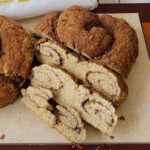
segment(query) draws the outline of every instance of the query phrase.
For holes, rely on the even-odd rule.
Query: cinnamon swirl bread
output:
[[[43,64],[47,64],[52,65],[63,68],[75,76],[80,80],[84,82],[88,87],[96,89],[97,91],[101,93],[111,101],[114,103],[118,103],[126,99],[127,93],[128,92],[126,83],[124,81],[120,76],[113,72],[109,69],[101,65],[88,61],[82,57],[78,55],[73,52],[71,52],[56,42],[50,39],[48,39],[48,41],[43,42],[43,40],[37,43],[36,47],[35,54],[39,62]]]
[[[71,49],[79,53],[79,55],[84,55],[89,59],[100,65],[106,66],[119,74],[124,77],[127,77],[130,71],[138,56],[138,39],[136,33],[132,27],[123,19],[118,18],[107,15],[103,15],[99,16],[95,14],[80,6],[73,6],[66,9],[61,13],[49,13],[36,25],[35,32],[42,34],[47,35],[60,42]],[[41,28],[45,26],[45,29]]]
[[[40,87],[45,88],[52,91],[54,95],[54,99],[55,99],[57,103],[65,107],[66,106],[76,109],[83,119],[102,132],[108,135],[111,135],[113,130],[117,123],[117,116],[115,112],[115,109],[111,103],[106,100],[103,96],[99,94],[94,91],[87,88],[81,84],[79,84],[75,78],[64,71],[55,67],[53,67],[45,64],[40,66],[32,68],[31,83],[31,85],[35,87]]]
[[[22,92],[23,96],[22,101],[26,106],[29,109],[33,112],[44,121],[51,127],[55,129],[62,134],[68,139],[72,142],[80,142],[86,139],[86,131],[81,120],[80,116],[76,110],[70,107],[65,107],[57,104],[55,100],[53,99],[53,95],[51,91],[52,90],[45,89],[45,88],[29,86],[27,89],[22,89]]]
[[[68,47],[79,52],[89,58],[98,60],[96,62],[104,65],[112,69],[123,76],[123,77],[127,77],[132,67],[135,62],[138,55],[138,39],[136,33],[132,27],[123,19],[113,17],[109,15],[105,15],[99,16],[91,12],[86,9],[79,6],[73,6],[68,8],[63,11],[59,17],[56,29],[59,40],[63,43]]]
[[[51,12],[45,15],[45,16],[41,18],[40,23],[39,21],[35,27],[35,30],[36,32],[41,34],[43,35],[47,35],[52,36],[50,37],[56,40],[58,40],[57,36],[56,35],[56,30],[58,19],[61,13],[62,12]]]

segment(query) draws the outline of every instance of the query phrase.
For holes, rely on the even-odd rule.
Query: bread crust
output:
[[[9,103],[11,103],[17,98],[19,91],[25,80],[26,79],[28,78],[33,58],[33,54],[32,45],[31,39],[27,32],[19,25],[16,22],[9,19],[3,16],[0,16],[0,50],[1,54],[0,59],[0,107],[5,106]]]
[[[96,62],[96,63],[104,65],[112,69],[118,73],[127,78],[130,71],[138,56],[138,39],[136,33],[132,27],[123,19],[118,18],[110,16],[111,15],[103,15],[99,17],[100,19],[101,25],[106,29],[113,35],[114,39],[112,46],[109,50],[108,52],[104,53],[104,55],[102,55],[100,59],[94,61]]]
[[[0,108],[5,106],[9,104],[9,103],[13,103],[13,102],[19,94],[19,91],[18,90],[9,78],[5,77],[2,75],[0,75]]]
[[[110,43],[111,43],[112,39],[111,35],[104,29],[99,27],[99,17],[95,14],[82,7],[78,6],[73,6],[63,11],[60,16],[58,20],[57,28],[56,29],[58,38],[59,38],[62,43],[63,43],[68,47],[72,49],[76,50],[80,53],[82,53],[82,54],[93,58],[98,56],[102,54],[107,48]]]
[[[61,13],[62,12],[50,12],[48,13],[43,17],[42,18],[36,25],[35,28],[35,32],[40,34],[47,35],[48,35],[55,40],[58,40],[56,32],[56,30],[58,19]]]
[[[138,39],[136,33],[132,27],[123,19],[113,17],[109,15],[105,15],[99,16],[86,10],[86,9],[79,6],[73,6],[65,10],[61,14],[57,15],[52,13],[50,13],[41,20],[39,24],[37,24],[35,32],[37,32],[41,34],[45,34],[51,37],[57,37],[57,41],[62,42],[66,46],[82,54],[90,59],[94,62],[100,65],[103,65],[107,67],[116,72],[125,78],[127,77],[130,71],[138,56]],[[51,25],[47,22],[53,22],[53,19],[57,20],[57,26],[55,23],[55,27],[54,31],[57,31],[57,33],[52,31]],[[38,27],[43,26],[47,28],[42,28],[42,32],[39,32]]]

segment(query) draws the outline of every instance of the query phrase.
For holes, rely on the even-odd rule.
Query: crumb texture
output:
[[[121,77],[114,73],[110,70],[101,65],[88,61],[75,53],[76,52],[71,52],[54,41],[49,39],[48,41],[43,43],[39,42],[36,47],[35,55],[39,62],[43,64],[48,64],[54,66],[60,67],[66,70],[72,74],[80,80],[86,85],[91,88],[92,87],[104,95],[111,101],[114,103],[118,103],[126,99],[128,90],[127,86],[122,77]]]
[[[53,94],[52,91],[42,87],[38,87],[30,86],[26,89],[22,89],[22,93],[23,95],[22,101],[26,106],[29,109],[33,112],[50,126],[62,134],[68,139],[72,142],[77,142],[85,140],[86,136],[86,130],[85,130],[83,122],[82,122],[79,114],[76,110],[71,107],[65,107],[58,104],[56,102],[53,98]]]
[[[93,91],[90,91],[89,89],[82,85],[78,85],[75,79],[70,75],[64,71],[60,69],[46,65],[41,65],[41,66],[33,68],[32,71],[31,85],[35,86],[36,87],[43,87],[47,89],[51,89],[54,93],[54,98],[58,104],[62,105],[63,106],[68,106],[73,108],[77,110],[79,114],[81,114],[82,119],[89,123],[93,126],[101,131],[106,134],[111,135],[113,130],[117,123],[117,116],[115,112],[115,109],[112,104],[107,101],[104,97],[97,93]]]

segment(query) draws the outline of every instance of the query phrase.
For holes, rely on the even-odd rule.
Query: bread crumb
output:
[[[112,139],[116,138],[114,136],[110,136],[111,140]]]
[[[125,119],[125,117],[124,116],[120,116],[119,119],[120,120],[124,121]]]
[[[0,140],[6,139],[5,138],[5,134],[3,134],[0,136]]]

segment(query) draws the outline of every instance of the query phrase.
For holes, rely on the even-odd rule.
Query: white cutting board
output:
[[[144,38],[141,25],[138,14],[113,14],[113,16],[122,17],[128,21],[132,25],[136,31],[139,39],[139,51],[140,51],[138,59],[131,72],[128,79],[127,78],[127,83],[129,87],[129,94],[128,98],[117,111],[118,116],[125,116],[125,121],[119,121],[114,132],[114,139],[109,139],[111,138],[105,136],[95,129],[89,125],[87,125],[87,138],[86,143],[114,142],[150,142],[150,63]],[[38,118],[24,107],[24,106],[18,99],[14,104],[0,110],[0,135],[5,134],[6,135],[5,139],[1,140],[0,139],[0,143],[68,143],[68,141],[54,130],[50,128]],[[31,30],[36,22],[37,22],[39,18],[27,20],[19,21],[26,29]]]

